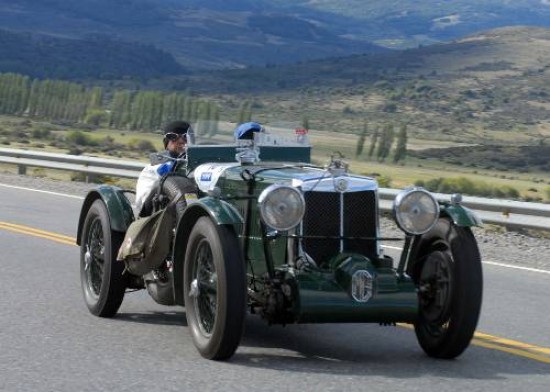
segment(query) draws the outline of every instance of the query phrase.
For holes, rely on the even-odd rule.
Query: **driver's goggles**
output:
[[[166,133],[164,137],[167,138],[165,139],[171,141],[175,141],[179,138],[182,138],[185,142],[187,139],[187,135],[186,133],[182,134],[174,133]]]

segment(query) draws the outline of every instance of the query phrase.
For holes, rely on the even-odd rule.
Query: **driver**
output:
[[[172,158],[181,158],[185,156],[188,137],[192,135],[192,131],[190,124],[184,121],[173,121],[164,127],[164,134],[163,143],[166,151],[160,153],[162,155],[166,155]]]
[[[163,143],[165,150],[158,153],[151,154],[150,158],[151,162],[141,172],[138,178],[136,186],[135,213],[139,216],[148,216],[151,212],[147,202],[146,202],[151,195],[156,186],[158,186],[160,178],[169,171],[174,163],[174,161],[167,159],[185,158],[188,138],[192,138],[193,132],[189,123],[185,121],[174,121],[167,124],[163,130]]]

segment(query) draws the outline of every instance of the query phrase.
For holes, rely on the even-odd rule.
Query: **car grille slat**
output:
[[[377,236],[377,229],[378,215],[375,192],[373,191],[344,193],[344,236],[368,237],[372,238]],[[361,253],[366,255],[371,256],[377,253],[377,246],[376,241],[372,240],[354,239],[344,240],[344,251]]]
[[[333,257],[340,253],[341,249],[345,252],[357,252],[371,257],[377,255],[377,244],[375,240],[355,239],[348,239],[342,240],[338,239],[342,232],[345,237],[376,237],[377,218],[376,195],[374,190],[367,191],[349,192],[342,194],[335,192],[323,192],[309,191],[305,192],[306,209],[302,226],[302,233],[304,237],[302,244],[304,249],[315,261],[320,266],[327,267],[326,263]],[[343,220],[340,215],[342,202],[343,203]],[[313,236],[326,238],[307,238]]]

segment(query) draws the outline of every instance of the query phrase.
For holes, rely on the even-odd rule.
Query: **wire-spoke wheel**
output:
[[[209,359],[226,359],[232,356],[240,342],[244,326],[244,319],[246,311],[246,287],[244,261],[241,254],[237,237],[233,230],[228,227],[215,225],[209,218],[205,217],[199,219],[193,228],[189,237],[185,259],[184,276],[184,295],[188,325],[195,345],[202,356]]]
[[[419,244],[419,259],[414,276],[418,287],[419,309],[419,316],[414,328],[420,345],[427,354],[433,357],[447,359],[455,358],[468,347],[476,328],[482,303],[482,275],[481,260],[476,240],[469,228],[456,226],[447,219],[440,219],[436,226],[422,237]]]
[[[111,231],[108,213],[104,203],[100,200],[96,200],[91,206],[87,213],[82,232],[80,274],[84,298],[88,308],[92,314],[102,317],[111,317],[115,315],[122,302],[126,287],[123,275],[124,264],[115,260],[118,249],[123,239],[123,234]]]

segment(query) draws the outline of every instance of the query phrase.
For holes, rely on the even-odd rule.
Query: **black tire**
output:
[[[123,300],[126,286],[123,274],[124,268],[124,263],[116,261],[116,255],[123,240],[123,234],[111,231],[110,221],[106,207],[101,200],[96,200],[91,206],[87,213],[83,226],[80,261],[80,275],[84,299],[89,310],[93,314],[100,317],[113,317],[117,312]]]
[[[440,219],[432,230],[421,237],[419,247],[418,262],[415,267],[413,276],[419,288],[419,316],[414,328],[419,343],[428,356],[444,359],[451,359],[460,355],[468,346],[474,334],[481,310],[483,285],[481,259],[476,241],[469,227],[458,227],[447,219]]]
[[[237,349],[243,332],[246,309],[246,289],[245,266],[237,236],[230,227],[216,225],[207,217],[201,217],[194,226],[190,234],[185,257],[184,274],[184,294],[187,322],[195,345],[202,356],[208,359],[221,360],[231,357]]]

